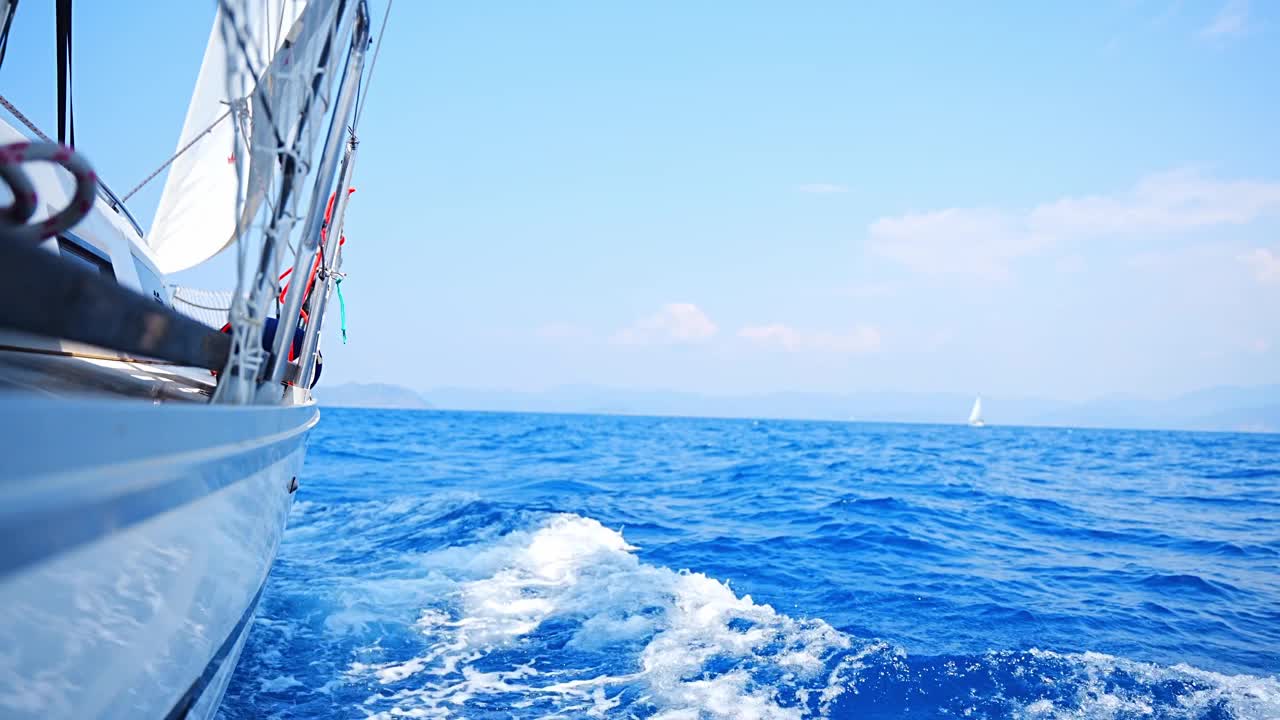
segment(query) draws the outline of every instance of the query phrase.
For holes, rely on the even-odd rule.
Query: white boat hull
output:
[[[314,405],[288,407],[163,404],[116,400],[73,400],[12,396],[0,404],[0,452],[5,469],[0,485],[0,716],[11,718],[108,717],[210,717],[215,712],[237,660],[281,538],[304,455],[306,434],[319,418]]]

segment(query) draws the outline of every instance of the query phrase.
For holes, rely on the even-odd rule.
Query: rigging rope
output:
[[[126,201],[140,190],[182,155],[202,138],[209,133],[221,122],[233,113],[233,108],[229,107],[227,111],[216,119],[209,126],[199,133],[173,155],[122,197],[120,201],[122,203]]]
[[[51,138],[44,133],[6,98],[0,94],[0,106],[2,106],[39,138],[45,142],[54,142]]]
[[[218,307],[200,304],[180,296],[177,289],[175,289],[173,299],[176,301],[195,308],[213,311],[226,312],[230,310],[230,304],[226,307]]]
[[[364,83],[363,92],[357,97],[352,129],[358,127],[365,103],[364,99],[368,93],[376,67],[385,30],[394,0],[388,0],[383,20],[379,29],[378,38],[370,64],[368,76],[368,81]]]

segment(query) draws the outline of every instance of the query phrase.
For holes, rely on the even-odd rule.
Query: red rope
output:
[[[333,209],[337,195],[337,190],[329,198],[321,231],[320,246],[321,250],[317,254],[314,260],[307,279],[301,304],[304,306],[314,287],[315,281],[323,259],[323,250],[326,240],[328,227],[331,221]],[[279,302],[283,303],[288,291],[289,283],[285,281],[279,295]],[[292,267],[285,270],[279,277],[279,281],[284,281],[291,273],[293,269]],[[308,313],[303,309],[300,316],[304,324],[308,319]],[[345,234],[340,237],[339,246],[345,245]],[[295,360],[291,344],[289,360]],[[355,188],[348,188],[348,195],[355,193]]]

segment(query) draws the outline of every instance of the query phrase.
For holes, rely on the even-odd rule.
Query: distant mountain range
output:
[[[881,422],[964,423],[973,399],[973,394],[880,392],[844,393],[777,392],[754,395],[711,395],[673,391],[643,391],[590,386],[567,386],[536,392],[442,388],[420,393],[400,386],[381,384],[350,384],[316,389],[321,405],[393,408],[437,408],[463,410],[796,419]],[[1131,395],[1112,395],[1081,403],[1067,403],[1039,398],[984,396],[984,415],[990,425],[1021,425],[1280,432],[1280,384],[1255,387],[1217,387],[1165,399],[1154,399]]]
[[[378,383],[349,383],[331,386],[320,385],[313,391],[318,403],[323,406],[393,409],[427,409],[433,407],[423,397],[413,390],[398,385]]]
[[[764,418],[888,422],[960,423],[966,420],[974,395],[955,393],[864,392],[847,394],[787,392],[734,396],[723,396],[671,391],[637,391],[588,386],[568,386],[540,392],[520,392],[445,388],[424,393],[436,406],[449,409]],[[1082,403],[1069,403],[1037,398],[984,396],[984,416],[991,425],[1048,425],[1059,426],[1280,432],[1280,384],[1250,388],[1226,387],[1206,389],[1167,399],[1153,399],[1127,395],[1113,395]]]

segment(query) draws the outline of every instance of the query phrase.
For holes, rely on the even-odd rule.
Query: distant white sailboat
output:
[[[968,424],[973,427],[985,427],[986,424],[982,416],[982,401],[979,395],[973,405],[968,420]]]

